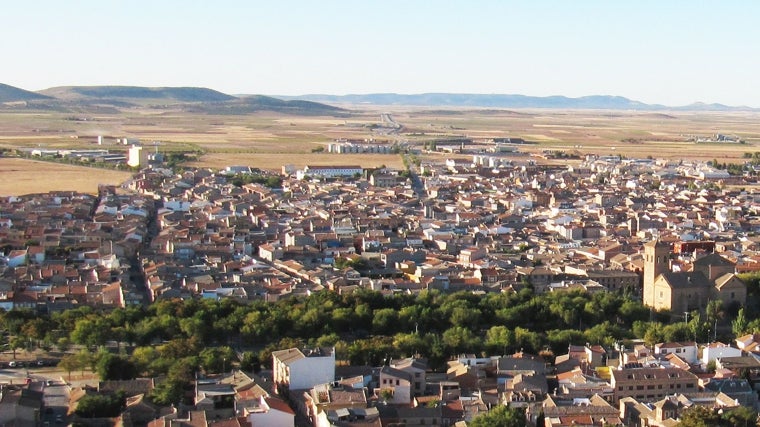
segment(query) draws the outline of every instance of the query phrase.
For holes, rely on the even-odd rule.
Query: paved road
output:
[[[68,387],[59,381],[53,381],[49,382],[41,381],[36,381],[32,384],[38,383],[42,384],[44,396],[43,398],[44,406],[42,418],[43,423],[48,422],[50,426],[57,424],[63,425],[67,424],[67,413],[69,405],[70,396]]]

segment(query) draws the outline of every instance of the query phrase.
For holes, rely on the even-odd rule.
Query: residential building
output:
[[[692,393],[698,391],[698,377],[692,373],[678,368],[659,368],[641,367],[616,370],[612,370],[610,384],[613,388],[616,402],[625,397],[633,397],[640,401],[653,402],[661,399],[670,394],[679,393]]]
[[[335,354],[334,349],[322,348],[302,350],[294,348],[272,352],[273,364],[273,378],[276,392],[282,394],[286,390],[308,390],[320,384],[331,383],[335,378]]]

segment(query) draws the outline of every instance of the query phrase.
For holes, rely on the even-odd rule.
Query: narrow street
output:
[[[43,424],[52,426],[56,424],[63,425],[67,424],[67,414],[70,398],[69,391],[69,387],[61,382],[56,380],[40,380],[34,381],[31,385],[37,385],[41,386],[43,394],[43,413],[40,418]]]

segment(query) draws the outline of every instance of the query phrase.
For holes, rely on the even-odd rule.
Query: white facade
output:
[[[290,408],[276,408],[272,406],[287,406],[283,401],[277,401],[278,405],[269,405],[274,400],[262,396],[259,400],[258,405],[254,407],[247,407],[243,410],[247,420],[253,426],[295,426],[295,415]]]
[[[737,348],[731,347],[727,345],[722,345],[718,346],[709,346],[704,348],[703,350],[701,362],[705,365],[712,361],[715,361],[720,358],[729,357],[737,357],[742,356],[742,350]]]
[[[347,176],[353,176],[357,174],[361,174],[364,170],[359,166],[307,166],[302,170],[297,171],[297,178],[302,179],[306,176],[329,178]]]
[[[133,146],[129,148],[128,153],[127,160],[127,164],[132,167],[143,167],[147,165],[147,153],[144,151],[142,146],[133,145]]]
[[[379,377],[379,388],[376,392],[379,396],[385,391],[391,391],[392,397],[386,401],[390,404],[408,404],[411,402],[412,390],[411,375],[406,372],[385,366],[381,369]]]
[[[655,355],[664,356],[668,354],[674,354],[683,360],[690,364],[695,364],[699,362],[696,343],[692,342],[690,343],[664,343],[656,344],[654,351]]]
[[[273,378],[276,386],[286,385],[291,390],[310,389],[319,384],[332,383],[335,379],[335,354],[334,349],[318,349],[309,351],[305,354],[299,349],[292,348],[273,352]]]

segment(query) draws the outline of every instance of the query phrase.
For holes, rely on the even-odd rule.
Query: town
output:
[[[590,155],[573,163],[551,162],[498,147],[488,152],[448,158],[439,143],[439,163],[402,153],[407,169],[364,168],[359,165],[284,167],[280,174],[233,165],[223,170],[192,168],[173,170],[135,147],[129,155],[156,163],[142,169],[121,186],[101,186],[96,195],[62,192],[0,197],[1,304],[8,352],[30,355],[35,347],[57,348],[68,375],[46,380],[32,369],[26,384],[4,384],[0,406],[0,424],[29,425],[67,420],[86,425],[105,425],[107,419],[134,426],[354,426],[491,425],[498,416],[519,418],[522,426],[688,426],[689,419],[711,419],[729,425],[756,424],[760,370],[760,324],[756,307],[760,267],[760,194],[752,165],[738,176],[712,162]],[[150,367],[151,359],[188,356],[194,351],[201,353],[202,366],[187,367],[183,388],[174,371]],[[93,397],[124,399],[115,412],[104,417],[91,410]],[[93,384],[69,379],[89,363],[97,363],[101,379]],[[275,310],[302,310],[297,324],[276,328]],[[21,325],[38,316],[61,326],[40,332]],[[75,363],[75,347],[100,354],[98,361]],[[48,393],[64,388],[67,399],[60,407],[49,403]],[[167,323],[148,334],[142,315]],[[235,311],[246,319],[228,327],[218,325]],[[185,337],[186,349],[171,347],[173,335]],[[441,317],[424,312],[423,298]],[[110,324],[97,316],[122,317]],[[369,344],[359,350],[351,340]],[[342,327],[334,326],[342,309]]]

